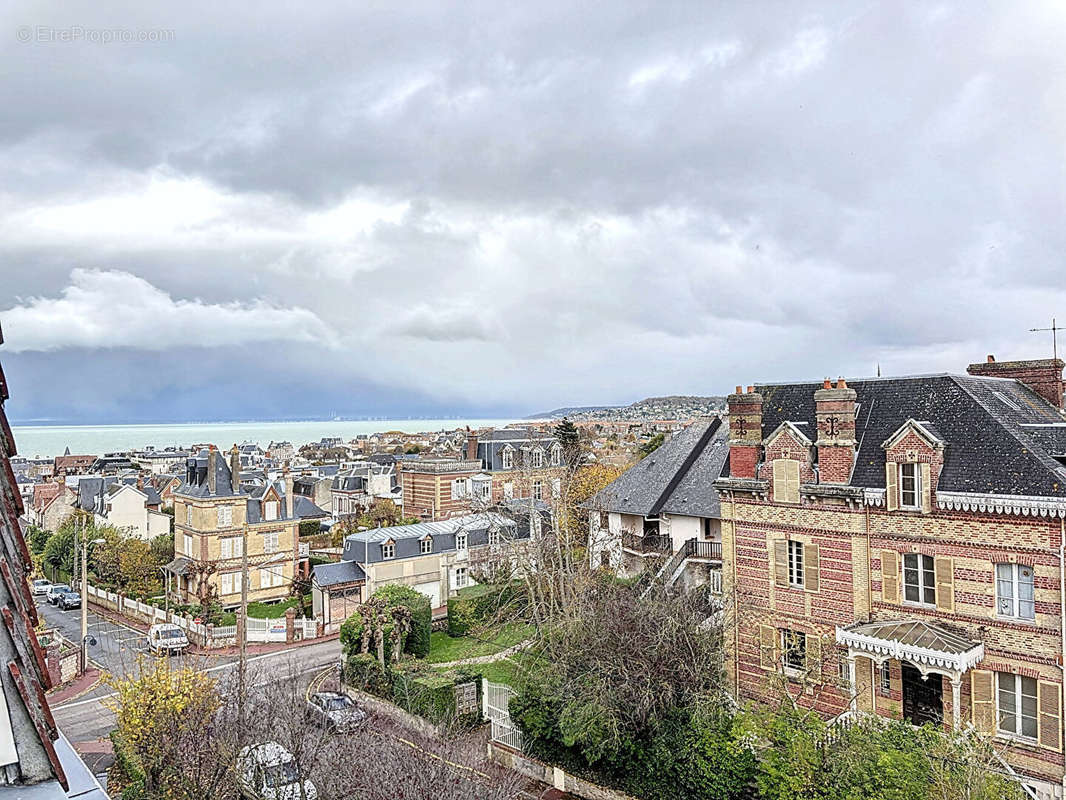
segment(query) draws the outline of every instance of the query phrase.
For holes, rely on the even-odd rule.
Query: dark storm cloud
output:
[[[223,417],[246,404],[284,406],[282,387],[256,375],[296,374],[312,359],[317,380],[368,387],[404,413],[429,398],[443,409],[621,401],[656,392],[720,392],[739,381],[894,371],[957,370],[992,349],[1006,356],[1043,355],[1047,345],[1026,330],[1063,311],[1066,190],[1066,15],[1058,3],[623,3],[409,3],[354,9],[347,4],[282,5],[10,4],[1,12],[0,99],[0,323],[25,375],[76,347],[78,364],[100,359],[134,379],[149,339],[172,374],[192,376],[204,350],[229,336],[249,344],[239,368],[256,399],[234,392]],[[159,42],[39,42],[36,26],[172,32]],[[167,408],[174,391],[144,377],[142,402]],[[125,275],[114,293],[86,291],[91,275]],[[190,351],[196,314],[221,321]],[[107,383],[91,368],[79,377],[105,399]],[[21,26],[31,26],[32,42],[15,41]]]

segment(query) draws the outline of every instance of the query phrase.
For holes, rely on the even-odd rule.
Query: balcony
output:
[[[717,541],[709,541],[693,539],[689,539],[685,543],[684,547],[685,551],[685,558],[700,560],[722,562],[722,543]]]
[[[671,537],[660,534],[650,534],[640,535],[629,532],[622,532],[622,549],[642,555],[666,555],[672,551]]]

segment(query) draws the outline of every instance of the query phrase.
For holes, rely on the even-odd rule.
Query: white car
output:
[[[35,579],[31,585],[31,592],[33,596],[47,595],[52,586],[52,582],[46,579]]]
[[[155,655],[170,655],[183,653],[189,646],[189,641],[184,631],[178,626],[172,623],[153,624],[149,629],[147,636],[148,650]]]
[[[291,753],[277,742],[267,742],[257,745],[245,747],[238,756],[238,774],[241,795],[252,800],[317,800],[317,791],[312,782],[306,779],[301,781],[299,769]]]

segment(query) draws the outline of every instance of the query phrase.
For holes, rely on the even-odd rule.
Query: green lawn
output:
[[[533,631],[532,626],[522,623],[508,623],[495,632],[477,636],[451,637],[444,632],[435,632],[431,634],[430,652],[426,659],[427,663],[441,663],[494,654],[519,643],[529,637]]]
[[[491,682],[503,684],[514,687],[518,666],[513,660],[507,658],[497,661],[485,664],[479,666],[479,670],[484,678]]]
[[[251,602],[248,605],[248,614],[249,618],[262,619],[278,619],[284,617],[287,609],[291,607],[301,608],[301,600],[293,598],[293,599],[275,603]]]

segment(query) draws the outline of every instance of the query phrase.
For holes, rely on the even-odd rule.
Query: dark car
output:
[[[54,584],[48,591],[46,598],[50,604],[56,605],[61,595],[73,591],[71,586],[64,584]]]
[[[57,606],[63,610],[67,610],[75,608],[80,608],[81,604],[81,597],[79,593],[71,591],[60,595],[57,602]]]
[[[351,698],[340,692],[327,691],[313,694],[308,698],[307,711],[308,715],[318,723],[331,731],[342,732],[347,732],[365,723],[367,719],[367,713],[359,708]]]

